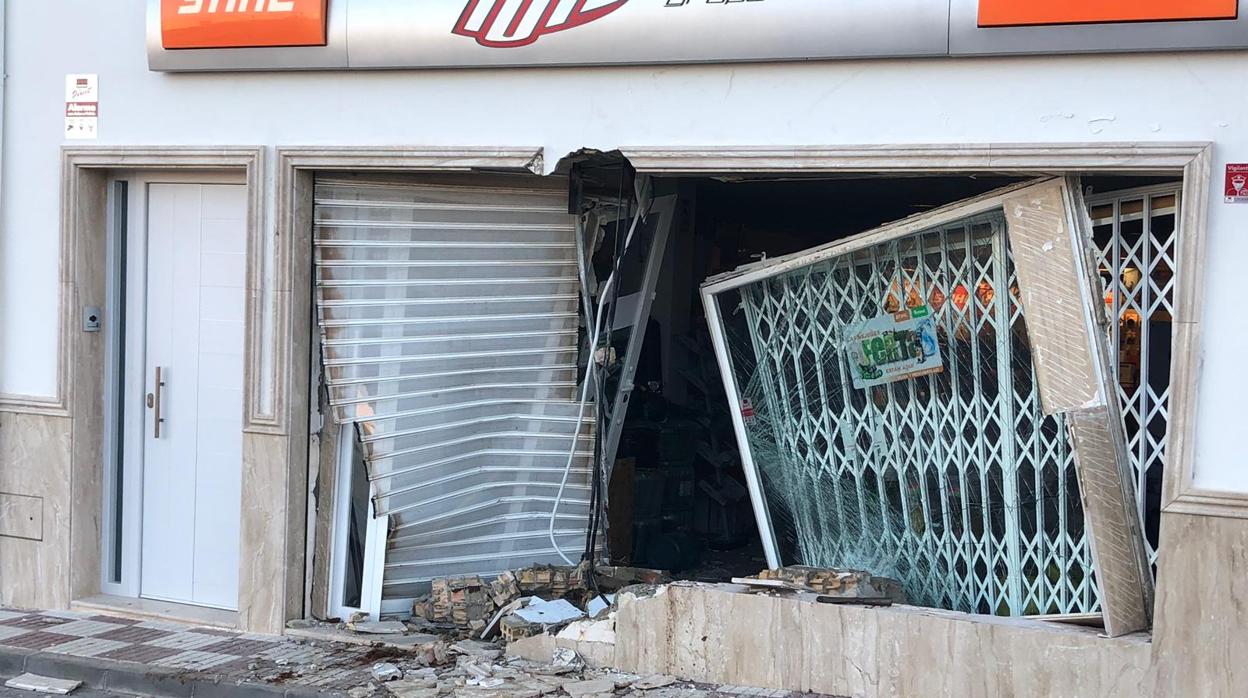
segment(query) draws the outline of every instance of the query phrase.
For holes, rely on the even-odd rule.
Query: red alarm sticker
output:
[[[1226,168],[1225,189],[1224,194],[1226,203],[1248,203],[1248,164],[1228,164]]]

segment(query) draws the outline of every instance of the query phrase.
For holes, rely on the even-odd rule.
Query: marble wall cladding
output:
[[[666,673],[706,681],[848,696],[909,696],[973,698],[993,696],[1083,696],[1139,698],[1149,668],[1150,644],[1142,634],[1115,639],[1099,637],[1094,630],[1014,619],[996,619],[906,607],[884,609],[820,604],[807,600],[738,593],[728,586],[672,585],[663,595],[622,604],[618,618],[616,656],[617,667],[625,671]]]
[[[27,608],[63,609],[70,603],[70,531],[72,514],[70,487],[72,421],[68,418],[14,413],[0,413],[0,492],[42,498],[42,541],[0,535],[0,606]]]
[[[288,441],[286,437],[266,434],[244,433],[243,467],[239,605],[239,627],[251,632],[281,633],[287,620],[286,613],[288,522]]]
[[[0,492],[0,537],[6,537],[41,541],[43,537],[43,496],[33,496],[17,495]]]
[[[69,579],[71,600],[97,595],[101,588],[103,526],[104,470],[103,435],[106,421],[101,415],[77,416],[73,419],[71,480],[68,484],[72,506],[69,555],[72,564],[69,570]]]
[[[1173,696],[1248,696],[1248,588],[1248,520],[1183,514],[1165,514],[1162,518],[1154,633],[1152,694],[1158,698]]]

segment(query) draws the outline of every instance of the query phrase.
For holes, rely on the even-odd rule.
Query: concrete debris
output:
[[[432,686],[427,686],[422,683],[402,681],[388,683],[385,687],[388,692],[397,698],[436,698],[441,695],[441,690],[438,688],[436,680]]]
[[[669,676],[656,674],[644,678],[632,684],[632,688],[644,691],[653,690],[666,687],[676,683],[676,678]]]
[[[83,685],[81,681],[41,676],[36,674],[27,673],[6,681],[5,687],[48,694],[61,695],[67,695]]]
[[[347,693],[348,698],[367,698],[375,693],[377,689],[375,685],[371,683],[364,686],[360,686],[350,689]]]
[[[407,626],[403,623],[399,621],[361,621],[347,623],[347,628],[354,632],[366,634],[406,634],[408,630]]]
[[[539,565],[503,573],[487,581],[476,574],[432,580],[430,594],[414,600],[411,620],[407,623],[406,632],[430,632],[449,633],[466,629],[469,637],[488,640],[500,635],[509,642],[533,636],[583,617],[602,618],[614,608],[616,592],[625,587],[640,584],[657,584],[670,581],[663,572],[637,568],[606,566],[594,568],[592,574],[588,562],[575,566]],[[366,618],[358,618],[350,623],[364,629],[371,627]]]
[[[486,660],[495,660],[502,656],[503,651],[494,644],[472,640],[463,640],[451,645],[451,649],[465,655]]]
[[[373,665],[371,672],[374,678],[381,682],[395,681],[404,678],[404,671],[394,664],[387,662],[380,662]]]
[[[597,679],[595,680],[585,680],[573,681],[562,684],[561,688],[572,698],[580,698],[584,696],[607,694],[613,694],[616,688],[614,680],[608,679]]]
[[[575,651],[568,648],[556,648],[553,653],[551,665],[555,667],[569,667],[575,669],[579,669],[583,667],[584,663]]]

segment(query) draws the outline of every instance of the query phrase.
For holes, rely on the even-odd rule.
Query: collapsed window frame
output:
[[[1117,398],[1111,384],[1103,307],[1092,300],[1100,296],[1099,283],[1094,284],[1090,224],[1076,180],[1040,179],[999,190],[793,255],[753,264],[708,280],[702,287],[702,297],[726,392],[758,526],[770,567],[783,564],[747,429],[742,387],[733,372],[720,296],[770,278],[980,215],[1003,211],[1009,222],[1005,227],[1017,271],[1022,303],[1028,310],[1027,320],[1040,400],[1045,414],[1065,413],[1075,458],[1075,464],[1107,635],[1115,636],[1148,628],[1152,604],[1152,579],[1135,509],[1132,481]]]

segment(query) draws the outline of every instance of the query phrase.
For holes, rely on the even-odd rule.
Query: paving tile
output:
[[[0,641],[28,633],[35,632],[30,629],[17,627],[6,626],[0,625]]]
[[[219,643],[223,640],[219,636],[206,635],[195,632],[180,632],[156,639],[143,642],[145,645],[183,650],[192,650]]]
[[[320,663],[317,661],[326,655],[318,650],[317,649],[293,643],[283,643],[268,650],[260,652],[257,656],[279,662],[285,662],[289,664],[299,664]]]
[[[266,641],[273,643],[294,644],[289,640],[280,636],[264,634],[252,633],[242,633],[237,636],[241,639],[246,640]]]
[[[151,629],[163,630],[176,633],[188,631],[192,629],[190,625],[154,620],[147,620],[134,624],[134,627],[139,627]]]
[[[117,629],[118,625],[87,619],[80,619],[57,626],[55,632],[59,634],[73,635],[79,637],[90,637],[102,634]]]
[[[233,656],[195,650],[187,650],[152,662],[159,666],[177,669],[194,670],[206,670],[231,661],[237,658]]]
[[[127,647],[131,644],[121,641],[102,639],[95,637],[82,637],[63,643],[44,647],[44,651],[54,653],[85,657],[94,657],[104,653]]]
[[[221,628],[195,627],[194,632],[202,634],[213,635],[221,637],[237,637],[241,634],[239,632]]]
[[[13,627],[33,629],[40,629],[52,627],[68,623],[70,619],[64,619],[38,614],[28,614],[2,622],[0,624],[9,627]]]
[[[140,663],[150,663],[163,658],[177,654],[183,650],[173,648],[156,647],[142,644],[132,644],[127,646],[97,655],[101,658]]]
[[[79,638],[42,631],[31,631],[24,634],[1,640],[0,644],[10,647],[16,647],[41,650],[47,647],[72,641]]]
[[[250,671],[248,667],[254,664],[257,660],[251,657],[240,657],[234,656],[230,661],[215,667],[216,671],[226,674],[240,674]]]
[[[116,640],[133,643],[141,643],[170,636],[175,633],[169,631],[135,626],[113,626],[115,628],[97,636],[104,639]]]
[[[90,617],[90,620],[117,625],[126,626],[135,625],[142,622],[140,619],[123,618],[114,616],[102,615],[95,615]]]
[[[42,611],[41,615],[49,617],[72,621],[90,618],[92,612],[64,611],[55,610],[51,611]]]
[[[319,672],[300,677],[293,682],[300,685],[319,686],[326,686],[348,678],[355,673],[349,670],[341,669]]]
[[[20,618],[28,614],[18,611],[13,611],[0,609],[0,622]]]
[[[270,641],[246,640],[235,638],[197,648],[204,651],[241,656],[251,656],[274,648],[275,643]]]

